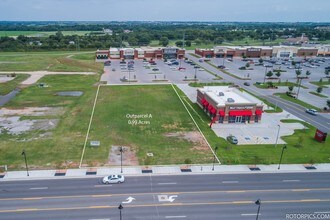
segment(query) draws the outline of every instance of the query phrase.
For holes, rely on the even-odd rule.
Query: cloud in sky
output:
[[[165,0],[167,1],[159,0],[0,0],[0,20],[66,20],[89,21],[125,21],[129,20],[158,21],[281,21],[286,22],[311,21],[330,22],[330,0],[319,0],[315,1],[305,0],[278,0],[274,1],[264,0]]]

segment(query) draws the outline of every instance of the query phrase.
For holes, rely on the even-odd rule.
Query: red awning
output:
[[[205,100],[203,103],[204,106],[208,106],[210,104]]]
[[[210,106],[209,104],[208,109],[210,112],[213,108],[213,106],[211,105]]]
[[[225,111],[221,110],[219,112],[220,117],[221,116],[225,116]]]
[[[203,105],[206,100],[205,99],[205,98],[203,98],[202,97],[201,102]]]
[[[262,115],[262,110],[257,109],[255,112],[256,115]]]
[[[252,111],[248,110],[238,110],[234,111],[229,111],[229,116],[252,116]]]
[[[212,108],[211,111],[212,114],[215,114],[216,113],[216,109],[214,108]]]

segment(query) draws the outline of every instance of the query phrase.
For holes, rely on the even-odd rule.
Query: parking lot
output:
[[[194,68],[194,66],[184,61],[176,60],[180,65],[170,65],[166,64],[163,60],[155,60],[156,65],[152,65],[149,63],[142,60],[134,60],[134,65],[130,68],[128,68],[128,64],[130,61],[126,59],[126,64],[123,63],[121,64],[122,61],[118,60],[111,60],[111,65],[104,68],[105,72],[102,76],[101,81],[105,81],[109,84],[128,83],[159,83],[163,82],[180,83],[189,83],[195,81],[195,74],[196,76],[196,81],[201,82],[210,82],[214,81],[215,76],[214,76],[201,68]]]
[[[295,69],[292,65],[291,61],[285,61],[282,59],[276,59],[277,63],[271,63],[264,61],[262,65],[255,65],[259,63],[259,58],[249,58],[248,61],[245,61],[241,58],[233,58],[231,62],[227,59],[219,58],[211,58],[211,62],[216,66],[223,65],[227,68],[229,72],[241,78],[245,78],[250,77],[253,82],[263,82],[265,75],[266,71],[271,71],[281,68],[279,69],[283,70],[287,72],[281,72],[280,80],[283,82],[287,80],[290,82],[296,82],[296,76]],[[302,68],[300,76],[304,76],[307,70],[311,72],[307,81],[318,81],[321,77],[325,77],[325,67],[330,65],[330,59],[317,58],[317,60],[322,60],[318,63],[312,63],[315,65],[320,65],[318,66],[309,67],[311,64],[307,62],[300,64],[295,64]],[[238,68],[245,66],[249,61],[251,70],[241,70]],[[303,58],[295,58],[294,61],[299,63]],[[270,65],[267,68],[263,65]],[[273,82],[278,81],[277,79]]]

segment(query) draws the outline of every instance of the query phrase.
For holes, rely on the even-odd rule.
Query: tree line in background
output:
[[[74,23],[62,24],[45,24],[13,23],[0,22],[0,31],[55,31],[56,34],[46,37],[29,37],[20,35],[16,38],[10,37],[0,37],[0,51],[26,51],[59,50],[92,49],[106,49],[110,47],[133,46],[144,46],[148,45],[153,41],[159,41],[159,46],[166,46],[173,40],[178,47],[183,47],[183,39],[185,39],[184,46],[189,47],[194,43],[196,45],[207,45],[211,44],[218,45],[224,42],[241,41],[247,38],[265,43],[274,41],[280,38],[293,37],[299,37],[303,34],[311,39],[317,39],[320,41],[330,40],[329,24],[321,28],[318,23],[299,23],[295,24],[287,23],[212,23],[177,23],[161,22],[157,23],[139,22],[117,22],[106,24],[78,24]],[[68,36],[63,36],[62,31],[91,31],[91,33],[83,36],[74,35]],[[113,35],[107,35],[103,33],[103,29],[112,29]],[[128,30],[129,34],[123,31]]]

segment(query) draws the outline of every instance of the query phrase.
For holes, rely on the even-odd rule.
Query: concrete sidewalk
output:
[[[154,166],[138,166],[122,167],[123,174],[128,176],[133,175],[170,175],[193,174],[236,174],[240,173],[243,174],[266,173],[279,173],[312,172],[330,172],[330,163],[325,164],[315,164],[311,165],[295,164],[282,164],[278,170],[278,165],[215,165],[214,168],[212,164],[202,165],[184,165]],[[27,175],[27,171],[11,171],[3,173],[0,173],[0,181],[21,180],[25,180],[67,178],[77,178],[96,177],[100,177],[112,174],[121,174],[121,167],[117,167],[97,168],[66,169],[58,170],[32,170],[28,172],[29,176]]]

